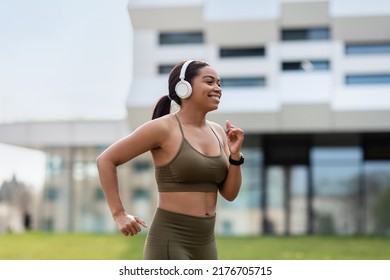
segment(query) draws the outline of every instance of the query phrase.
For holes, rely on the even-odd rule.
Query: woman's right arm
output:
[[[144,221],[138,217],[128,214],[125,210],[119,194],[119,190],[117,172],[117,167],[139,155],[156,148],[159,148],[163,140],[166,124],[162,119],[156,119],[145,124],[137,129],[129,135],[121,139],[110,146],[101,154],[97,157],[97,166],[99,174],[99,179],[109,207],[118,229],[126,236],[132,236],[136,234],[141,230],[140,226],[147,227]]]

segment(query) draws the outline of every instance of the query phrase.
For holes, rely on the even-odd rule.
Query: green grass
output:
[[[365,237],[361,236],[351,237],[333,237],[313,236],[281,237],[261,236],[259,237],[218,237],[217,241],[219,252],[219,259],[224,260],[257,260],[261,259],[272,260],[322,260],[326,259],[341,260],[390,260],[390,238],[380,237]],[[7,260],[116,260],[141,259],[146,235],[138,235],[129,239],[120,235],[98,234],[60,234],[33,232],[22,234],[8,234],[0,235],[0,260]]]

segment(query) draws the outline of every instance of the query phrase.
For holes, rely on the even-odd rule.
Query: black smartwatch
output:
[[[239,160],[237,161],[238,160],[234,160],[231,158],[231,154],[229,157],[229,162],[230,164],[238,166],[243,164],[244,162],[244,158],[241,152],[240,154],[241,156]]]

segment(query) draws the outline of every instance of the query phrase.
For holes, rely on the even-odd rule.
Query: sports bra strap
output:
[[[174,114],[179,124],[180,129],[182,136],[183,140],[185,138],[184,135],[184,134],[181,123],[177,115],[175,114]]]
[[[208,125],[215,136],[216,137],[219,144],[220,148],[222,148],[222,144],[219,138],[214,130],[211,125],[207,122]],[[179,124],[180,129],[182,136],[183,139],[186,139],[184,135],[183,129],[179,118],[176,114],[174,114]]]
[[[210,124],[208,123],[209,126],[212,131],[216,137],[218,141],[220,148],[222,148],[222,145],[219,138],[214,130]]]

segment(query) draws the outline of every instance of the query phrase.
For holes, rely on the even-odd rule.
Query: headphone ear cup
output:
[[[189,98],[192,92],[192,88],[190,83],[184,80],[182,80],[178,82],[175,87],[176,94],[177,94],[179,98],[184,99]]]

